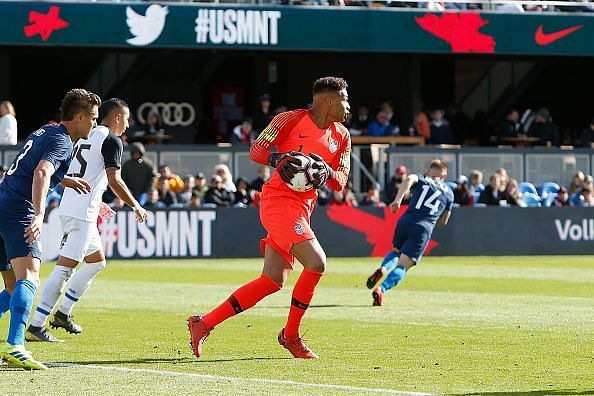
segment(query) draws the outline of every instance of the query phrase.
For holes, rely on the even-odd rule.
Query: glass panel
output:
[[[151,151],[147,151],[144,156],[150,160],[153,164],[155,170],[157,170],[158,166],[157,152]],[[122,164],[129,160],[131,156],[130,152],[125,150],[123,153],[122,158]]]
[[[238,175],[234,175],[236,180],[240,176],[245,178],[250,181],[250,182],[258,177],[258,170],[262,165],[252,161],[249,157],[249,152],[236,152],[235,155]],[[273,170],[271,167],[271,173]]]
[[[169,165],[173,172],[181,176],[185,174],[191,174],[195,175],[199,172],[203,172],[207,178],[214,174],[214,167],[219,164],[226,164],[232,171],[232,152],[199,152],[195,151],[179,152],[162,151],[160,154],[160,163]],[[234,182],[237,175],[232,175]]]
[[[423,174],[432,160],[437,158],[445,161],[448,167],[448,180],[455,180],[458,174],[456,159],[456,153],[449,153],[445,152],[441,153],[425,153],[403,152],[389,154],[390,158],[391,169],[388,169],[387,176],[389,178],[393,176],[397,167],[403,165],[407,167],[408,173],[418,173]]]
[[[527,154],[527,176],[528,180],[537,186],[545,182],[555,182],[560,184],[569,185],[573,176],[577,171],[581,170],[588,174],[589,164],[589,156],[586,154]]]
[[[480,170],[483,174],[483,182],[488,182],[490,176],[499,168],[505,168],[510,178],[516,179],[523,182],[524,174],[523,155],[510,153],[503,154],[493,153],[460,153],[460,170],[461,174],[468,176],[472,170]]]

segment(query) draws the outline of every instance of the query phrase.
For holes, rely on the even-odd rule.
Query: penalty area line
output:
[[[433,394],[404,391],[400,391],[389,389],[360,387],[354,386],[331,384],[323,384],[300,382],[295,381],[253,378],[232,377],[204,374],[169,371],[165,371],[150,369],[143,369],[120,367],[65,363],[49,363],[53,367],[81,368],[98,370],[150,374],[164,376],[193,378],[214,381],[223,381],[239,383],[256,383],[280,385],[297,386],[312,388],[367,392],[399,395],[412,396],[434,396]]]

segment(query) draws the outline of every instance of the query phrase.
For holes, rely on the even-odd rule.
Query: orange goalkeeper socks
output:
[[[313,270],[304,269],[297,282],[295,285],[293,292],[290,310],[284,333],[285,337],[292,340],[299,338],[299,329],[301,321],[313,297],[315,289],[323,273],[312,271]]]
[[[266,275],[261,275],[260,277],[242,286],[238,289],[224,302],[206,314],[203,318],[204,323],[211,329],[228,318],[250,308],[265,297],[280,290],[280,287]]]

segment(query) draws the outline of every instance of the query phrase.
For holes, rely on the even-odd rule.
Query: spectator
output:
[[[169,181],[169,189],[174,193],[178,193],[182,191],[184,187],[184,183],[181,177],[171,171],[170,167],[166,164],[159,165],[159,184],[165,179]]]
[[[402,183],[408,176],[406,167],[402,165],[396,168],[395,173],[386,185],[384,193],[385,193],[385,202],[389,204],[393,201],[399,188]],[[410,194],[406,193],[403,199],[403,203],[407,203],[410,198]]]
[[[0,104],[0,145],[17,145],[17,125],[16,114],[13,106],[10,101],[2,101]]]
[[[468,188],[468,179],[465,175],[460,175],[457,180],[456,184],[456,188],[454,192],[454,203],[458,204],[461,206],[468,206],[470,203],[470,196]]]
[[[499,128],[499,138],[506,137],[519,137],[522,133],[521,125],[519,121],[520,116],[518,110],[512,109],[507,115],[505,119],[502,122]]]
[[[570,183],[569,194],[574,194],[579,190],[581,189],[583,185],[585,180],[585,176],[583,172],[582,171],[578,171],[574,176],[572,182]]]
[[[142,206],[147,209],[159,209],[167,207],[164,203],[159,200],[159,191],[155,188],[151,188],[148,192],[148,198],[147,202]]]
[[[332,190],[325,184],[317,191],[318,193],[317,204],[320,206],[325,206],[329,204],[331,202],[333,194],[333,190]]]
[[[170,184],[169,179],[161,179],[158,187],[159,193],[159,200],[167,206],[178,203],[176,195],[170,189]]]
[[[583,130],[580,136],[580,142],[579,142],[581,147],[585,147],[594,148],[594,119],[593,117],[589,126]]]
[[[549,111],[545,108],[542,108],[536,113],[534,121],[531,125],[527,135],[534,137],[539,137],[539,145],[550,146],[559,146],[560,142],[560,137],[558,128],[551,120]]]
[[[370,187],[367,192],[366,196],[363,199],[361,203],[361,206],[386,207],[385,203],[380,200],[380,193],[378,188],[376,187]]]
[[[587,185],[585,184],[581,191],[579,199],[575,204],[575,206],[582,207],[594,207],[594,197],[592,193],[592,187],[591,185]]]
[[[414,121],[413,125],[416,135],[423,136],[428,143],[431,138],[431,129],[429,121],[427,115],[424,111],[420,111],[414,115]]]
[[[498,168],[495,173],[499,175],[500,181],[500,193],[502,193],[506,190],[508,182],[510,180],[507,172],[505,168]]]
[[[431,135],[431,144],[450,144],[454,143],[453,134],[450,126],[448,121],[444,118],[444,114],[443,110],[438,109],[431,111],[431,121],[430,125]]]
[[[479,199],[479,203],[490,205],[499,205],[501,200],[501,196],[500,189],[501,181],[500,177],[496,172],[490,176],[490,183],[486,186],[484,190],[481,194]]]
[[[204,174],[204,173],[200,172],[195,176],[194,183],[195,183],[193,189],[194,192],[198,193],[201,198],[204,197],[205,194],[208,189],[208,188]]]
[[[178,203],[186,205],[190,203],[192,196],[193,192],[193,188],[195,184],[194,176],[190,174],[186,174],[182,179],[184,184],[182,191],[178,193]]]
[[[388,114],[384,111],[379,111],[376,116],[376,119],[369,124],[367,131],[367,135],[372,136],[385,136],[390,135],[395,132],[394,126],[389,122],[389,118]]]
[[[562,185],[559,190],[558,193],[557,197],[555,199],[553,206],[558,207],[569,206],[570,204],[568,191],[566,187]]]
[[[150,112],[147,118],[147,121],[143,129],[145,135],[143,135],[145,143],[149,144],[154,143],[162,143],[163,140],[162,137],[165,133],[161,120],[157,112]]]
[[[400,129],[399,128],[397,124],[393,106],[391,102],[387,101],[383,101],[380,105],[380,111],[382,111],[387,115],[388,121],[393,127],[393,134],[398,134]]]
[[[360,105],[357,111],[357,115],[353,119],[350,125],[350,134],[354,136],[360,135],[362,134],[366,134],[368,128],[371,122],[370,111],[368,105]]]
[[[249,206],[252,201],[252,197],[249,188],[249,183],[247,179],[241,177],[237,179],[236,184],[237,190],[235,194],[235,200],[234,204],[238,207],[245,207]]]
[[[502,199],[506,201],[509,205],[513,206],[517,206],[524,207],[526,206],[523,200],[521,192],[520,192],[517,180],[513,179],[510,179],[507,184],[505,189],[502,195]]]
[[[469,194],[472,194],[476,192],[481,192],[484,190],[483,179],[483,174],[481,171],[477,170],[472,170],[469,176],[470,177],[468,190]]]
[[[236,193],[236,187],[233,181],[233,177],[227,165],[223,164],[219,164],[215,166],[215,173],[221,177],[223,184],[224,188],[228,191],[232,193]]]
[[[124,201],[120,198],[114,195],[114,196],[110,203],[108,203],[108,206],[113,209],[120,209],[124,207],[126,205]]]
[[[201,195],[196,191],[192,191],[192,193],[190,201],[187,205],[188,208],[197,208],[201,207]]]
[[[270,170],[268,166],[263,165],[259,167],[258,172],[258,177],[251,182],[250,185],[250,189],[256,191],[261,192],[264,184],[270,179]]]
[[[252,119],[245,119],[241,124],[236,126],[233,130],[231,136],[231,145],[240,145],[242,144],[247,145],[251,145],[257,137],[257,135],[253,129]]]
[[[271,96],[268,94],[262,94],[259,98],[260,107],[256,113],[253,120],[253,128],[257,133],[261,133],[270,123],[272,120],[273,116],[270,110],[271,104]]]
[[[131,159],[127,161],[122,167],[122,178],[140,204],[143,205],[147,202],[147,193],[153,186],[156,175],[151,161],[144,158],[145,150],[142,143],[137,142],[130,145]]]
[[[213,205],[217,207],[229,207],[233,205],[235,197],[234,198],[234,193],[227,190],[224,187],[223,181],[220,175],[216,174],[211,177],[210,187],[206,193],[204,199],[204,203]]]
[[[332,205],[343,205],[351,207],[357,207],[358,203],[352,191],[352,183],[349,181],[342,191],[333,191],[331,200],[329,204]]]

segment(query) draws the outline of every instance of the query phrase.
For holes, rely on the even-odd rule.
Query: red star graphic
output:
[[[491,53],[495,53],[495,39],[491,36],[480,32],[479,29],[490,22],[486,19],[482,19],[481,15],[477,13],[445,13],[440,16],[433,14],[427,14],[421,17],[415,17],[415,20],[420,27],[435,36],[446,42],[450,45],[453,52],[460,52],[465,53],[470,52]]]
[[[360,232],[366,235],[368,241],[373,247],[371,254],[372,257],[382,257],[389,251],[393,249],[392,241],[393,237],[393,232],[400,217],[405,213],[407,206],[401,206],[397,212],[393,214],[388,207],[384,208],[384,217],[382,218],[372,215],[356,208],[345,206],[334,205],[329,207],[327,214],[331,220],[350,229]],[[431,240],[428,244],[424,254],[430,254],[430,251],[438,245],[437,241]]]
[[[70,24],[59,17],[60,8],[57,6],[51,6],[47,14],[45,14],[35,11],[29,11],[29,19],[30,25],[24,26],[25,37],[30,38],[38,33],[43,41],[47,41],[54,31],[67,28]]]

